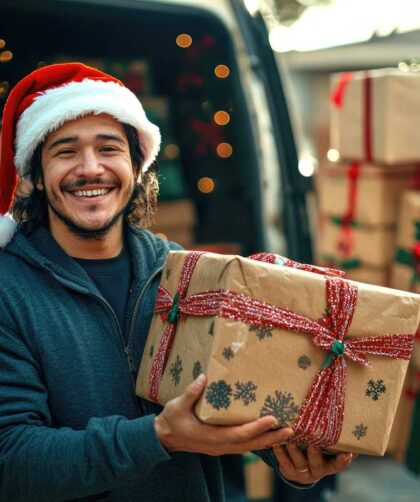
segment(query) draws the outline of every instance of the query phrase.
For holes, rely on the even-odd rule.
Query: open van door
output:
[[[306,194],[310,187],[307,179],[303,178],[298,169],[298,157],[286,95],[278,63],[269,42],[269,34],[263,16],[258,11],[253,16],[246,8],[244,2],[240,1],[230,0],[234,14],[237,19],[253,65],[253,69],[262,83],[265,91],[268,104],[266,109],[270,116],[278,161],[278,176],[280,180],[281,211],[283,226],[287,244],[287,254],[298,261],[310,263],[312,259],[312,253],[311,240],[306,209]]]
[[[1,102],[7,97],[7,91],[25,74],[42,65],[72,60],[85,62],[117,76],[136,92],[150,117],[162,129],[163,143],[159,158],[161,177],[161,213],[156,216],[159,224],[166,205],[169,215],[179,214],[186,226],[181,232],[167,231],[168,238],[179,241],[186,247],[196,246],[213,250],[224,249],[245,254],[263,250],[281,253],[300,261],[311,261],[311,251],[302,178],[298,171],[296,149],[282,82],[262,17],[250,15],[241,0],[175,0],[171,1],[131,0],[48,0],[41,2],[29,0],[2,0],[0,8],[1,37],[14,57],[2,65]]]

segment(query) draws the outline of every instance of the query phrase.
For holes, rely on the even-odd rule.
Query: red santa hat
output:
[[[141,104],[135,95],[117,79],[98,70],[79,63],[67,63],[47,66],[33,72],[17,83],[11,92],[4,106],[0,164],[0,247],[4,247],[11,239],[16,229],[16,224],[7,214],[12,204],[19,177],[29,173],[31,158],[38,145],[52,132],[67,122],[91,113],[96,114],[107,113],[120,122],[133,126],[138,132],[143,157],[142,170],[146,171],[158,154],[161,139],[159,128],[148,120]]]

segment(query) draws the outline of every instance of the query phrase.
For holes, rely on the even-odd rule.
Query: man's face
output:
[[[134,185],[134,173],[127,139],[123,126],[108,115],[90,115],[68,122],[48,136],[42,148],[43,185],[37,184],[45,189],[49,207],[49,219],[52,233],[62,236],[69,232],[85,238],[100,237],[107,234],[111,229],[122,228],[122,215],[130,200]]]

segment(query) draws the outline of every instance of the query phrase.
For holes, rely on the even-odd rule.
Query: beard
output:
[[[103,225],[96,228],[88,228],[80,225],[54,205],[51,197],[45,189],[45,195],[48,206],[51,210],[67,227],[72,233],[78,237],[89,240],[102,240],[127,212],[128,213],[132,202],[135,197],[135,189],[133,188],[130,193],[128,190],[126,193],[127,199],[127,203],[121,210],[117,212],[106,222]],[[95,206],[92,206],[92,212],[95,212]]]

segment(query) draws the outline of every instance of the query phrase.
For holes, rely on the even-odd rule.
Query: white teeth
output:
[[[92,197],[102,195],[104,195],[110,191],[110,189],[104,188],[105,189],[85,190],[80,190],[72,193],[76,196],[79,197]]]

